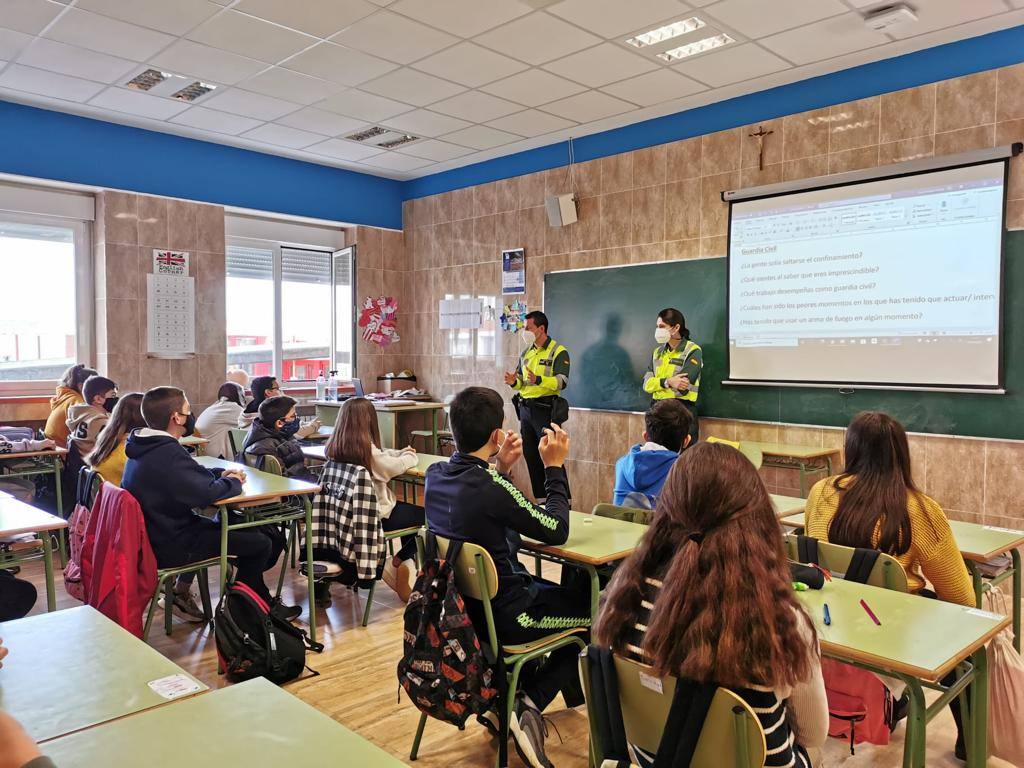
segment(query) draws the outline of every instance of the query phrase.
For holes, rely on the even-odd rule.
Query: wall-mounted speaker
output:
[[[551,227],[559,227],[574,223],[578,220],[577,201],[574,193],[545,196],[545,206]]]

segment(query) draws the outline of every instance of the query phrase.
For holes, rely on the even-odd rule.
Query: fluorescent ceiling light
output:
[[[666,62],[671,62],[711,50],[735,42],[735,40],[727,34],[723,33],[715,36],[705,38],[655,55]]]
[[[684,20],[675,22],[637,35],[624,41],[630,45],[639,48],[657,44],[699,29],[705,26],[705,22],[696,16]]]

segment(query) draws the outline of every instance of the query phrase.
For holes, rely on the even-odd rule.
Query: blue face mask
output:
[[[295,435],[300,428],[300,422],[298,418],[296,418],[290,421],[285,421],[279,431],[287,437],[291,437]]]

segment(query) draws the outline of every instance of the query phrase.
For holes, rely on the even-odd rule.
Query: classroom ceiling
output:
[[[1024,23],[1024,0],[908,0],[919,18],[882,33],[868,28],[861,15],[896,0],[235,0],[0,0],[0,99],[12,101],[393,178],[412,178],[718,101],[732,97]],[[638,49],[626,40],[675,22],[680,35]],[[127,87],[127,82],[148,69],[169,77],[147,92]],[[194,83],[217,87],[190,102],[172,96]],[[679,59],[657,55],[680,49],[710,48]],[[362,143],[345,138],[361,132],[373,134]]]

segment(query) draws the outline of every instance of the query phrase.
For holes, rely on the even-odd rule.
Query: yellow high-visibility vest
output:
[[[654,348],[651,365],[645,375],[643,383],[643,390],[652,395],[654,400],[679,399],[696,403],[698,398],[702,364],[702,351],[699,345],[688,339],[684,345],[674,350],[667,344]],[[665,385],[669,378],[678,375],[688,375],[690,382],[689,390],[684,391],[669,388]]]
[[[538,348],[534,343],[523,353],[516,371],[516,382],[512,385],[526,400],[549,396],[557,396],[567,386],[570,366],[569,354],[566,348],[549,337],[543,348]],[[526,382],[525,371],[531,371],[538,379],[536,384],[531,385]]]

